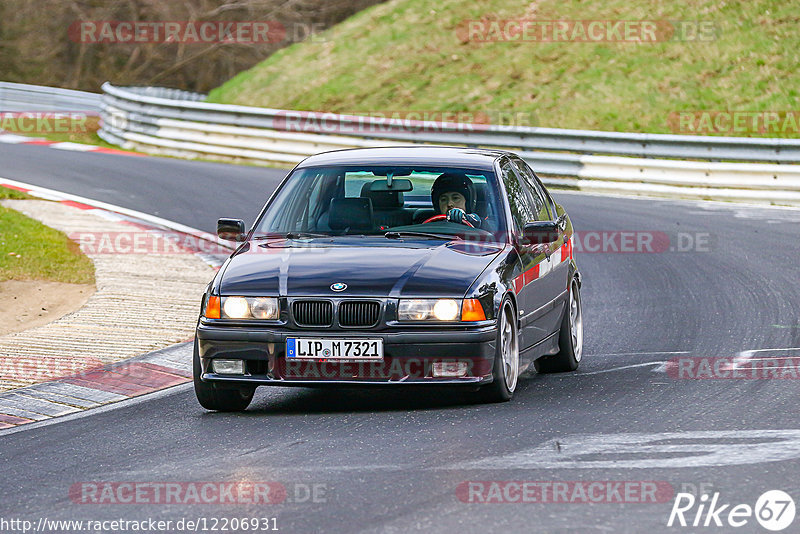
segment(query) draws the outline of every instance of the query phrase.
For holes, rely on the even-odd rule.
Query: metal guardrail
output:
[[[0,82],[0,112],[80,112],[90,114],[100,114],[102,107],[101,94],[50,87],[4,82]]]
[[[554,176],[545,182],[585,190],[699,198],[715,198],[800,205],[800,164],[800,140],[665,135],[572,130],[413,121],[390,122],[385,118],[315,113],[210,103],[202,101],[203,95],[158,88],[119,88],[107,83],[103,85],[103,126],[99,134],[108,142],[148,152],[191,157],[209,157],[265,163],[292,164],[318,152],[342,148],[396,145],[418,143],[501,148],[517,152],[541,174]]]
[[[156,87],[116,87],[106,82],[102,94],[5,82],[0,82],[0,112],[79,112],[100,115],[103,120],[99,136],[111,143],[147,152],[188,157],[206,157],[262,163],[295,164],[311,154],[333,149],[423,143],[502,148],[515,151],[532,164],[548,183],[590,191],[750,201],[800,205],[800,164],[800,139],[774,139],[647,134],[414,121],[387,122],[384,118],[315,113],[207,103],[203,94]]]
[[[586,154],[605,154],[652,158],[669,158],[787,163],[800,163],[800,139],[723,137],[630,133],[490,125],[467,125],[418,122],[423,135],[403,125],[393,126],[381,118],[326,114],[313,114],[318,118],[327,117],[327,123],[334,123],[353,137],[376,138],[399,141],[500,147],[526,151],[550,150]],[[119,88],[107,83],[103,85],[105,102],[132,113],[143,112],[153,117],[197,121],[206,123],[276,130],[276,120],[285,123],[294,118],[301,120],[309,115],[302,112],[199,102],[201,95],[160,88]],[[321,124],[317,133],[324,134],[329,133]],[[191,97],[184,98],[181,93]]]
[[[101,138],[129,149],[186,157],[205,157],[262,163],[294,164],[313,154],[331,149],[424,143],[509,149],[523,156],[550,183],[585,190],[699,198],[714,198],[800,205],[800,164],[800,139],[739,138],[626,133],[416,121],[388,122],[384,118],[314,113],[207,103],[203,94],[153,87],[121,88],[105,83],[102,95],[62,89],[0,82],[0,111],[76,111],[101,114]]]

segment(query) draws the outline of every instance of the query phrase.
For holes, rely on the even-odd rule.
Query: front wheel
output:
[[[193,358],[193,380],[195,393],[198,401],[204,409],[210,410],[228,412],[243,411],[248,407],[253,397],[255,389],[251,387],[246,389],[240,388],[221,387],[217,384],[203,381],[201,379],[202,371],[197,343],[195,338]]]
[[[496,350],[493,368],[493,382],[479,390],[482,400],[489,403],[504,402],[510,400],[517,385],[519,372],[519,355],[518,332],[515,312],[511,302],[507,300],[503,303],[498,319],[498,326],[496,342]]]
[[[582,357],[583,334],[582,311],[579,282],[577,278],[573,278],[570,289],[568,303],[563,316],[559,336],[559,352],[555,355],[539,358],[534,363],[536,371],[540,373],[552,373],[573,371],[577,369]]]

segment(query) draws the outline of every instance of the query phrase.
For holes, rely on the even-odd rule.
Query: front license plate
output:
[[[383,361],[383,350],[382,339],[333,339],[311,338],[287,338],[286,359],[315,359],[338,360],[379,361]]]

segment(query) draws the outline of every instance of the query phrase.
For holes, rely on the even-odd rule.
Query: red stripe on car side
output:
[[[523,273],[524,275],[524,284],[526,285],[539,278],[540,272],[540,265],[536,264],[531,268],[527,270]]]

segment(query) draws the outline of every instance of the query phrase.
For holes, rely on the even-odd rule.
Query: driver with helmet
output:
[[[431,199],[434,207],[440,214],[445,215],[448,221],[463,224],[467,222],[476,229],[481,227],[481,218],[475,213],[476,199],[475,189],[471,180],[465,174],[444,173],[435,180],[431,190]]]

